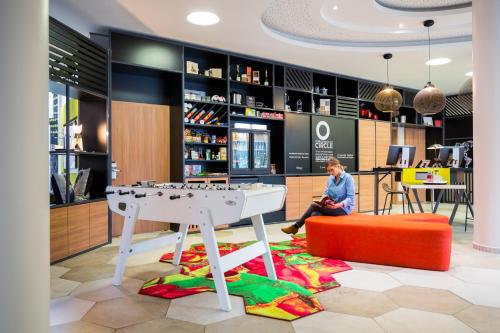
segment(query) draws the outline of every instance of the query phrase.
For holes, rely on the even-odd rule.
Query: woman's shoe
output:
[[[282,231],[287,234],[293,234],[295,235],[299,230],[299,228],[293,224],[287,227],[281,228]]]

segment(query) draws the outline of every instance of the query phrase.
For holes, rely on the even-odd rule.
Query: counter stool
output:
[[[467,230],[467,224],[469,220],[473,221],[474,219],[474,217],[472,209],[472,199],[473,191],[471,190],[465,193],[464,197],[466,201],[466,206],[465,225],[465,233]],[[469,210],[471,215],[469,218]]]
[[[384,205],[382,215],[386,214],[385,213],[386,205],[388,196],[390,195],[390,204],[388,210],[388,214],[389,216],[392,208],[393,200],[393,196],[396,195],[402,195],[403,209],[403,214],[405,214],[405,193],[404,191],[392,190],[387,183],[382,183],[382,187],[385,192],[386,192],[386,196],[384,201]]]

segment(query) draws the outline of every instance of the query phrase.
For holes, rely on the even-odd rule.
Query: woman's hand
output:
[[[327,208],[332,209],[343,208],[344,204],[343,206],[343,203],[333,203],[335,204],[328,205]]]

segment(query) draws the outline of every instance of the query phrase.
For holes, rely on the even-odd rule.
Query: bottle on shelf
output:
[[[236,72],[236,81],[241,81],[241,76],[240,74],[239,65],[237,65]]]
[[[206,113],[205,110],[203,110],[199,112],[194,118],[190,120],[193,124],[199,121],[204,114]]]
[[[267,70],[265,70],[265,74],[264,85],[267,86],[269,85],[268,77],[267,72]]]
[[[189,122],[190,118],[196,113],[198,109],[195,107],[191,109],[186,115],[184,119],[184,122]]]

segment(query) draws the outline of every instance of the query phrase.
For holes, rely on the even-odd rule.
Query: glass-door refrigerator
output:
[[[231,136],[231,174],[243,174],[247,175],[256,174],[268,174],[270,171],[270,131],[266,130],[238,129],[233,129]]]

